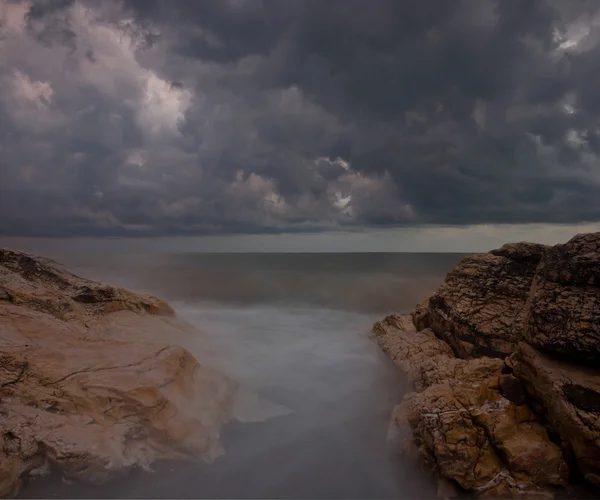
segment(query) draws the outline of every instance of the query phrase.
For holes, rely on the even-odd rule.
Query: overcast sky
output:
[[[596,0],[93,0],[0,0],[0,236],[142,236],[211,235],[212,241],[282,241],[281,233],[298,242],[306,232],[319,232],[318,241],[361,248],[361,237],[392,245],[418,234],[424,248],[453,240],[474,249],[495,239],[563,240],[581,229],[596,230],[600,216],[600,2]],[[221,240],[223,234],[251,235]]]

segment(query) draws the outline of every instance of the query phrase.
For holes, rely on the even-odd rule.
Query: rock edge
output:
[[[65,479],[101,484],[134,468],[150,469],[153,462],[164,459],[212,460],[222,453],[219,437],[221,425],[232,417],[237,384],[216,371],[201,365],[187,350],[170,342],[187,327],[176,319],[170,306],[160,299],[95,282],[74,275],[54,261],[19,251],[0,249],[0,497],[15,497],[24,479],[58,469]]]
[[[416,306],[410,315],[391,315],[373,325],[372,334],[378,344],[408,377],[413,389],[394,410],[389,431],[395,445],[406,453],[415,454],[441,481],[440,496],[448,496],[448,484],[481,497],[508,498],[553,497],[557,491],[580,479],[600,488],[600,293],[600,233],[577,235],[565,244],[551,247],[532,243],[508,244],[497,250],[465,258],[451,271],[438,289]]]

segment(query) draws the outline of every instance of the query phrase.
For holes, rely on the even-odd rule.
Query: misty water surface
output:
[[[241,382],[246,388],[287,409],[289,414],[261,423],[227,425],[223,434],[226,455],[210,465],[173,464],[159,467],[154,475],[136,474],[102,487],[65,485],[55,478],[35,481],[23,490],[24,497],[243,498],[429,498],[436,492],[429,477],[384,446],[390,412],[400,400],[405,389],[401,375],[367,336],[373,322],[388,313],[409,311],[424,294],[434,289],[462,255],[452,254],[149,254],[118,253],[101,255],[73,254],[67,251],[51,255],[79,274],[136,290],[153,293],[170,301],[179,316],[197,326],[206,335],[186,345],[201,362],[212,365]]]

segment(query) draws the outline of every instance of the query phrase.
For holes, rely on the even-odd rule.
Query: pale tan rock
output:
[[[52,261],[16,251],[0,250],[0,284],[3,294],[0,298],[0,496],[15,496],[23,477],[42,472],[51,464],[61,470],[64,478],[92,483],[103,483],[136,467],[149,468],[154,461],[164,459],[212,460],[222,452],[219,437],[221,425],[235,415],[237,384],[222,374],[199,364],[187,350],[171,343],[191,329],[176,319],[171,308],[161,300],[79,278]]]
[[[417,390],[421,390],[430,384],[431,378],[436,376],[433,372],[437,371],[437,359],[441,357],[441,363],[447,362],[453,354],[451,348],[444,342],[436,338],[431,330],[423,330],[417,333],[409,315],[390,315],[373,325],[372,332],[374,338],[382,349],[403,371]]]
[[[73,274],[57,263],[49,259],[14,250],[0,248],[0,282],[5,294],[10,297],[10,302],[16,305],[22,305],[30,309],[50,314],[61,320],[80,319],[82,314],[91,316],[124,310],[136,312],[145,312],[152,314],[173,315],[173,309],[163,301],[153,296],[135,293],[119,288],[81,278]]]
[[[527,306],[526,315],[527,340],[538,349],[550,352],[555,356],[573,360],[577,363],[587,362],[597,365],[600,359],[600,233],[577,235],[565,244],[555,246],[548,250],[538,267]]]
[[[500,373],[505,363],[499,359],[483,358],[469,361],[457,358],[448,344],[437,338],[429,328],[417,332],[411,320],[411,316],[393,314],[374,324],[372,331],[373,336],[382,349],[402,370],[414,386],[415,390],[419,392],[432,385],[450,379],[459,378],[464,381],[478,382],[488,376]]]
[[[523,381],[527,391],[537,403],[548,421],[561,437],[569,453],[573,455],[582,474],[591,483],[600,487],[600,372],[596,369],[554,360],[526,344],[521,344],[516,352],[508,361],[517,377]]]

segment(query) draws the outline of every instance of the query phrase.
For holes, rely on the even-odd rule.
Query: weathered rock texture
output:
[[[212,459],[220,453],[219,434],[220,425],[231,416],[236,384],[223,375],[203,366],[184,348],[168,344],[169,336],[184,328],[174,317],[170,307],[158,299],[82,279],[49,260],[10,250],[0,250],[0,496],[15,496],[23,478],[58,468],[67,479],[101,483],[134,467],[148,468],[157,459]]]
[[[410,315],[391,315],[374,325],[373,334],[380,346],[407,375],[414,389],[394,411],[390,434],[403,440],[402,449],[415,451],[439,476],[481,496],[517,498],[552,494],[555,490],[580,477],[600,487],[600,233],[577,235],[566,244],[549,247],[528,243],[509,244],[487,254],[468,257],[458,264],[435,293],[423,300]]]
[[[516,377],[523,381],[528,394],[533,398],[532,406],[558,433],[562,441],[566,457],[575,463],[580,472],[587,481],[600,487],[600,370],[585,366],[578,366],[561,361],[555,360],[523,343],[508,361]]]
[[[550,487],[566,485],[569,473],[560,448],[549,439],[547,432],[525,404],[525,395],[521,384],[514,376],[505,373],[505,363],[502,359],[485,357],[469,360],[456,358],[447,344],[436,337],[432,331],[427,329],[417,332],[410,322],[410,316],[393,315],[374,325],[373,334],[386,353],[404,370],[416,391],[406,395],[403,402],[394,410],[391,434],[409,439],[400,446],[416,450],[423,461],[440,476],[454,480],[461,487],[492,498],[507,496],[520,497],[548,492]]]
[[[600,363],[600,234],[590,234],[578,235],[565,244],[555,246],[547,251],[536,273],[526,311],[526,326],[527,340],[537,348],[564,359],[571,359],[577,362],[586,361],[599,367]]]
[[[429,299],[427,306],[427,322],[431,329],[450,344],[458,356],[464,358],[481,356],[504,357],[513,352],[516,344],[523,339],[524,306],[529,296],[529,292],[536,268],[546,247],[535,244],[521,243],[513,245],[506,245],[500,249],[481,255],[474,255],[463,260],[447,277],[445,281]]]

